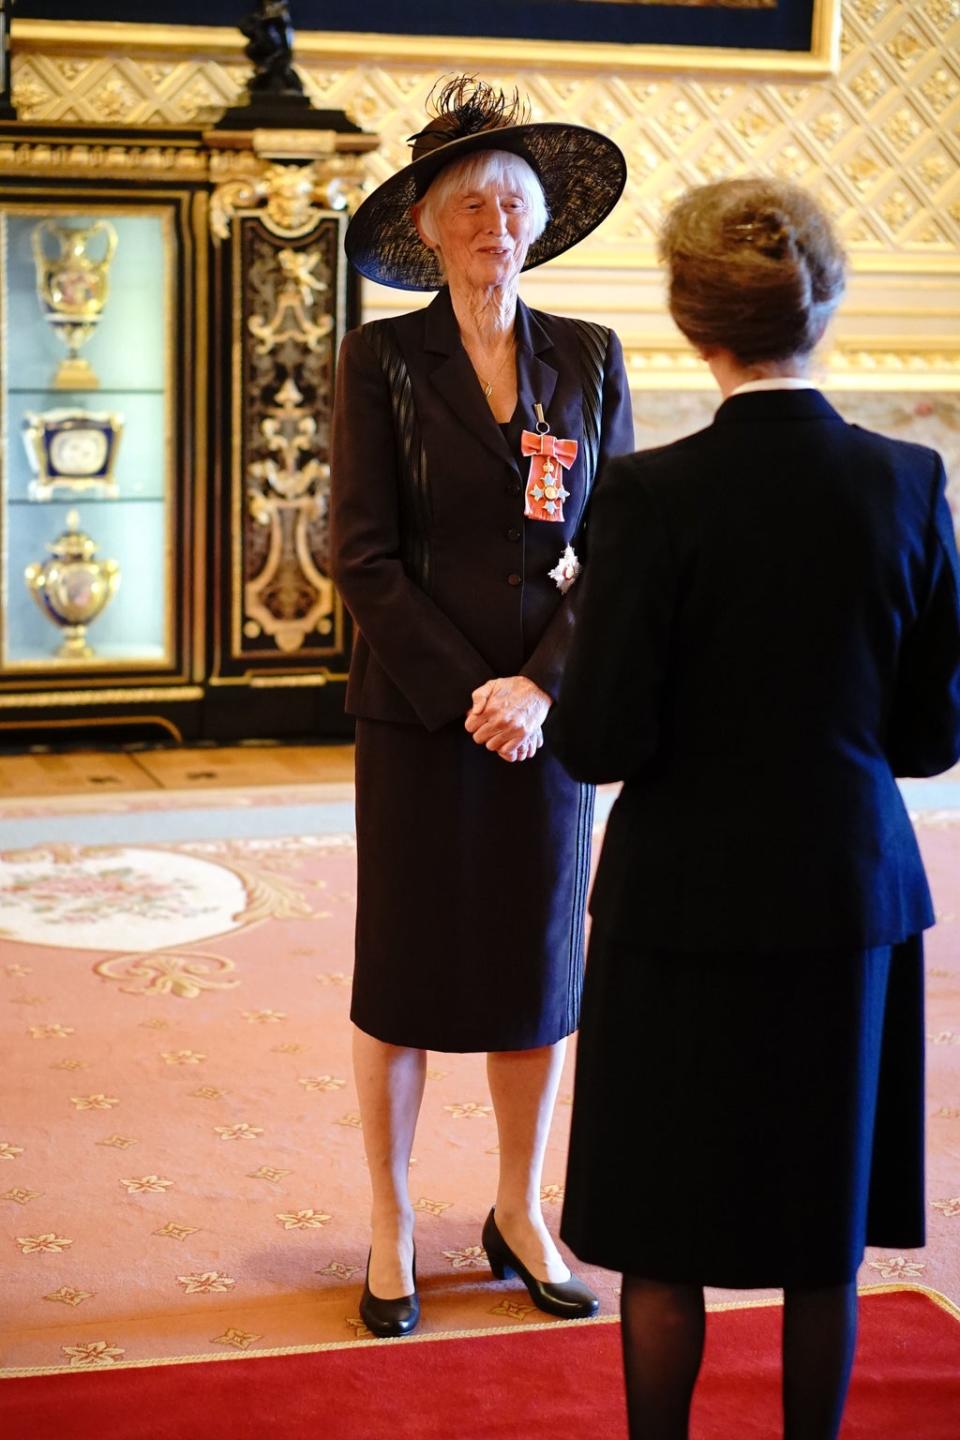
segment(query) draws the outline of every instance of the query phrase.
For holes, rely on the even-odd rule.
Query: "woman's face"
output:
[[[503,285],[519,274],[525,261],[531,238],[531,218],[525,197],[507,180],[493,180],[479,188],[454,191],[433,218],[437,239],[433,242],[424,232],[415,211],[414,218],[424,242],[439,252],[448,280],[480,289]]]

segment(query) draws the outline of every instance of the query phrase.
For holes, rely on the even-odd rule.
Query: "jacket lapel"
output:
[[[552,342],[537,318],[522,302],[518,302],[516,326],[517,353],[518,402],[524,428],[533,428],[535,421],[535,404],[539,403],[547,415],[557,385],[558,371],[542,357],[542,352],[550,352],[553,348]]]
[[[430,373],[431,381],[460,423],[499,459],[509,463],[521,474],[521,457],[513,455],[500,427],[494,418],[461,341],[448,290],[441,290],[426,311],[424,349],[439,358]],[[558,379],[557,370],[540,356],[553,348],[549,336],[523,302],[518,300],[515,330],[518,394],[518,403],[525,428],[531,428],[535,420],[534,404],[539,402],[547,413]]]
[[[430,372],[430,380],[461,425],[503,462],[512,458],[505,438],[493,416],[472,366],[461,341],[448,290],[444,287],[427,309],[424,342],[425,350],[438,356],[438,362]]]

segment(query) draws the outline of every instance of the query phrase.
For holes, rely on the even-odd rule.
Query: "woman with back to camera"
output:
[[[573,626],[566,581],[587,497],[599,463],[633,447],[630,401],[619,341],[606,327],[532,311],[517,296],[520,273],[577,243],[613,208],[625,182],[624,158],[612,140],[572,124],[527,124],[518,101],[464,76],[441,89],[430,122],[413,140],[413,161],[366,200],[349,225],[346,252],[366,277],[406,289],[440,291],[425,309],[367,324],[345,337],[338,362],[333,446],[332,547],[335,578],[358,627],[346,705],[357,718],[358,913],[352,1009],[355,1069],[373,1195],[372,1242],[360,1314],[376,1335],[406,1335],[419,1318],[408,1166],[423,1089],[426,1051],[485,1051],[500,1144],[498,1192],[482,1238],[494,1274],[517,1273],[540,1308],[564,1318],[592,1314],[598,1299],[567,1268],[540,1214],[540,1178],[566,1038],[578,1023],[593,790],[572,780],[542,742],[541,726],[558,690]]]
[[[623,1272],[622,1333],[631,1437],[684,1440],[704,1336],[703,1287],[783,1287],[783,1403],[786,1440],[832,1440],[839,1428],[856,1339],[856,1275],[866,1243],[901,1248],[923,1245],[923,931],[934,919],[919,851],[894,775],[934,775],[960,756],[960,614],[957,555],[939,455],[847,425],[809,379],[809,359],[844,289],[844,258],[824,212],[796,186],[746,178],[695,189],[674,205],[661,234],[674,320],[711,367],[724,398],[712,425],[671,445],[620,459],[608,466],[590,504],[591,547],[573,647],[546,738],[579,780],[625,782],[609,821],[590,909],[593,914],[561,1235],[581,1259]]]

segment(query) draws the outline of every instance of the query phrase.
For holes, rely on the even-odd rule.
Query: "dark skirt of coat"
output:
[[[611,945],[596,931],[590,945],[580,1037],[562,1235],[581,1260],[655,1280],[727,1287],[829,1286],[853,1280],[867,1244],[900,1249],[924,1244],[923,1089],[923,955],[920,935],[898,946],[866,951],[688,954]]]
[[[545,747],[532,760],[510,764],[475,744],[459,721],[432,734],[422,727],[361,719],[356,729],[356,783],[358,878],[356,949],[351,1018],[362,1031],[391,1044],[452,1052],[530,1049],[555,1043],[577,1028],[582,990],[585,904],[589,875],[594,789],[573,781]]]

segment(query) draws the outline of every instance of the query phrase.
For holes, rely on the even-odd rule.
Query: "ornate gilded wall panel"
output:
[[[558,62],[483,63],[486,77],[527,91],[537,120],[575,117],[612,135],[626,150],[631,169],[625,203],[574,255],[577,268],[648,265],[662,208],[686,185],[755,169],[769,170],[813,185],[829,206],[853,254],[923,259],[947,269],[960,270],[960,6],[953,0],[844,0],[839,75],[823,80],[774,80],[758,76],[684,74],[679,51],[676,74]],[[80,119],[131,125],[194,122],[236,100],[246,74],[231,32],[147,27],[118,55],[82,54],[78,41],[53,42],[58,27],[44,26],[44,50],[35,50],[29,24],[20,26],[28,47],[15,58],[15,98],[22,116],[33,120]],[[383,136],[382,148],[369,162],[372,177],[384,177],[407,158],[406,138],[422,124],[422,100],[441,69],[477,61],[422,42],[379,37],[371,59],[356,58],[340,37],[300,33],[297,50],[306,87],[317,105],[344,108],[360,125]],[[512,55],[537,54],[512,46]],[[203,42],[203,54],[185,48]]]
[[[212,190],[210,213],[219,332],[215,350],[216,387],[224,402],[215,437],[216,519],[213,562],[213,686],[323,685],[345,675],[349,658],[350,620],[329,575],[329,452],[335,355],[349,318],[355,323],[356,287],[350,285],[341,248],[348,210],[360,197],[360,160],[350,149],[376,142],[315,132],[316,159],[306,163],[284,163],[272,158],[288,144],[277,132],[271,136],[269,157],[252,150],[216,149],[211,156]]]
[[[343,607],[329,577],[328,538],[329,454],[334,342],[343,330],[343,282],[339,254],[343,221],[328,214],[312,223],[306,236],[292,239],[275,235],[256,215],[238,219],[239,274],[245,278],[239,291],[240,379],[242,430],[239,469],[246,496],[241,504],[242,598],[231,640],[234,658],[258,657],[279,651],[303,660],[328,659],[343,652]]]

